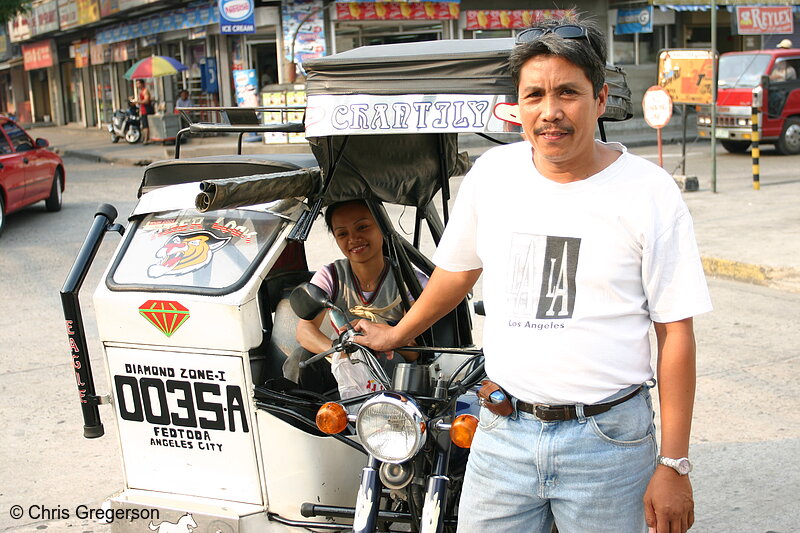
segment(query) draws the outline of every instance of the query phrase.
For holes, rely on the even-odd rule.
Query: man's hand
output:
[[[685,533],[694,524],[694,505],[692,493],[692,487],[688,476],[682,476],[667,466],[658,466],[648,485],[644,498],[645,514],[647,524],[651,533]]]
[[[372,323],[368,320],[362,319],[355,324],[354,329],[364,335],[357,337],[357,343],[366,346],[378,352],[383,352],[390,351],[404,344],[395,340],[393,333],[393,327],[385,324]]]

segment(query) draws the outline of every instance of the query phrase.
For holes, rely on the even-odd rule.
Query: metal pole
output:
[[[682,104],[682,146],[681,169],[681,175],[686,176],[686,147],[687,125],[687,116],[686,118],[687,109],[686,104]]]
[[[716,112],[718,76],[716,60],[717,38],[717,4],[716,0],[711,0],[711,41],[712,63],[712,91],[711,114],[711,159],[712,163],[711,172],[711,191],[717,193],[716,172],[717,163],[716,158],[716,120],[717,112]]]
[[[98,209],[89,232],[69,273],[60,293],[69,341],[73,366],[84,423],[84,438],[100,438],[104,433],[104,427],[101,421],[98,406],[102,402],[96,394],[79,301],[79,292],[87,273],[107,231],[116,218],[117,213],[113,206],[103,203]]]
[[[760,190],[760,152],[759,143],[760,137],[759,126],[759,122],[761,102],[761,86],[754,88],[752,95],[751,113],[752,143],[751,151],[753,179],[753,186],[754,190]]]

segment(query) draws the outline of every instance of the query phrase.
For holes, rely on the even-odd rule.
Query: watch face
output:
[[[678,460],[676,465],[676,469],[681,475],[685,475],[691,472],[692,469],[691,464],[688,459],[683,458]]]

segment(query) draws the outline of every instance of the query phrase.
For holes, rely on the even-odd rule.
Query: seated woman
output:
[[[383,234],[365,202],[360,199],[331,205],[325,211],[325,221],[345,258],[325,266],[316,272],[311,282],[324,290],[335,304],[354,318],[366,318],[375,322],[393,325],[397,323],[404,314],[399,289],[392,270],[383,254]],[[295,334],[301,346],[315,355],[331,348],[332,339],[321,330],[327,311],[323,311],[312,321],[300,320]],[[378,360],[391,378],[393,368],[397,363],[416,359],[417,354],[409,352],[399,356],[395,353],[377,354]],[[427,282],[427,278],[423,273],[415,271],[423,288]]]

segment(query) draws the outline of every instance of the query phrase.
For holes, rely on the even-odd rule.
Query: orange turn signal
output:
[[[347,416],[347,412],[343,406],[335,402],[327,402],[321,406],[316,415],[316,422],[317,426],[323,433],[330,434],[337,434],[344,430],[347,426],[348,421]]]
[[[475,416],[468,414],[464,414],[456,417],[451,425],[450,434],[451,441],[456,445],[462,448],[470,448],[473,438],[478,426],[478,420]]]

